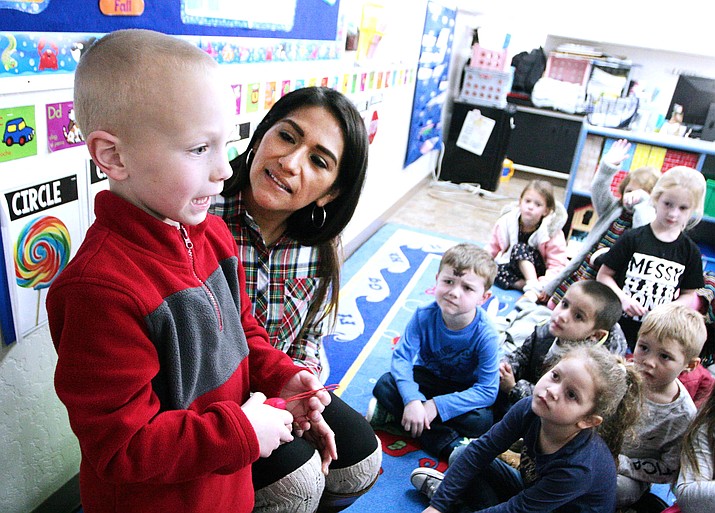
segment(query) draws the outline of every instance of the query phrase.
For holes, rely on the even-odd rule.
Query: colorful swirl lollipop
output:
[[[44,216],[35,219],[24,226],[18,237],[14,250],[15,256],[15,271],[17,284],[24,288],[31,288],[38,290],[49,287],[54,279],[66,266],[70,257],[71,242],[69,233],[64,223],[56,217],[50,216]]]

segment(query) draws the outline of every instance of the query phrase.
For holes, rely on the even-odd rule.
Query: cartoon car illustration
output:
[[[15,143],[23,146],[26,142],[31,141],[34,137],[35,132],[33,128],[26,125],[25,121],[22,117],[13,119],[6,122],[3,140],[8,147]]]

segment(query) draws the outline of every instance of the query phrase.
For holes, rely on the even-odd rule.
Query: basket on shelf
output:
[[[507,71],[500,71],[482,68],[466,67],[463,85],[458,99],[463,102],[492,107],[501,108],[505,108],[507,104],[507,96],[511,89],[514,71],[514,67],[509,67]]]
[[[588,81],[591,70],[591,60],[586,58],[564,55],[552,52],[548,57],[544,76],[553,79],[585,86]]]
[[[635,117],[638,110],[639,101],[637,97],[633,96],[629,96],[624,98],[614,98],[600,97],[595,99],[591,104],[586,106],[587,120],[591,125],[613,128],[625,128],[629,126],[631,122]]]
[[[472,47],[472,53],[470,61],[470,67],[502,71],[505,69],[506,65],[507,50],[506,48],[496,51],[487,49],[476,43]]]
[[[704,206],[704,215],[711,217],[715,217],[715,180],[711,179],[707,179],[707,187]]]

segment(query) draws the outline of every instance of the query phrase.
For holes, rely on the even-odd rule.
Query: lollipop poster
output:
[[[15,324],[20,338],[46,323],[47,317],[45,306],[47,290],[65,267],[76,250],[82,237],[80,211],[78,196],[77,175],[66,177],[4,193],[4,210],[9,220],[9,226],[3,233],[5,251]]]

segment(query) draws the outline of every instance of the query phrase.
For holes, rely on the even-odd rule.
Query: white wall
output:
[[[660,5],[655,9],[652,3],[640,0],[625,2],[621,0],[603,0],[587,3],[570,0],[512,0],[508,2],[493,0],[466,0],[460,3],[461,9],[458,18],[466,21],[470,27],[480,26],[481,43],[489,49],[499,49],[506,33],[512,34],[508,60],[519,52],[542,46],[547,53],[563,42],[573,42],[598,47],[608,54],[630,58],[634,64],[632,78],[651,88],[657,87],[660,91],[653,106],[665,116],[679,73],[684,72],[715,78],[715,41],[712,28],[712,4],[706,0],[684,0],[674,3]]]
[[[432,172],[436,161],[436,153],[422,157],[404,169],[409,128],[415,84],[407,89],[385,89],[384,101],[390,103],[390,116],[383,109],[378,110],[379,120],[378,131],[370,149],[367,179],[360,202],[353,218],[343,234],[343,243],[348,251],[354,250],[376,226],[382,216],[405,194]],[[427,0],[412,2],[405,9],[405,3],[398,0],[393,0],[385,3],[386,33],[373,60],[378,64],[392,62],[416,63],[419,57],[426,12]]]

